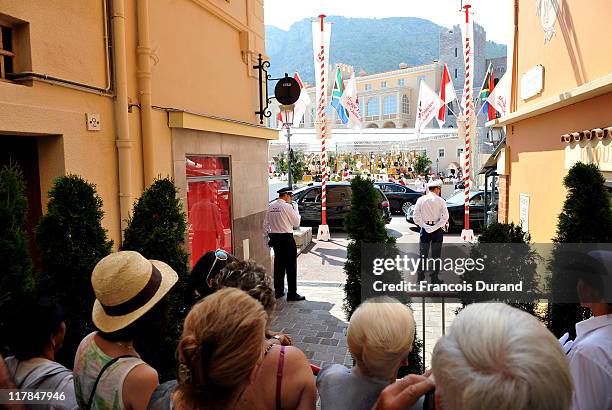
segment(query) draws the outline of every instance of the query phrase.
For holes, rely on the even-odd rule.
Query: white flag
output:
[[[345,87],[344,92],[342,96],[342,103],[345,108],[349,114],[349,124],[351,128],[357,130],[361,128],[361,116],[359,104],[358,99],[356,92],[356,82],[355,77],[353,72]]]
[[[318,19],[317,21],[312,21],[313,51],[316,86],[316,108],[318,113],[321,106],[321,101],[322,91],[324,91],[324,104],[327,105],[327,96],[329,77],[329,51],[331,35],[331,23],[324,23],[322,28],[321,23]],[[323,55],[321,52],[321,46],[323,46]],[[323,28],[323,33],[321,30]]]
[[[498,82],[494,88],[492,92],[487,99],[487,102],[493,106],[501,115],[502,117],[509,114],[509,108],[511,93],[511,73],[506,72]]]
[[[415,128],[418,139],[421,132],[433,119],[437,115],[438,111],[443,104],[442,100],[439,97],[426,83],[423,79],[420,83]]]

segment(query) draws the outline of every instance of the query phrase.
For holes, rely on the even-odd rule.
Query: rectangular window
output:
[[[405,79],[399,79],[398,82],[398,86],[403,87],[401,86],[405,86]]]
[[[379,99],[378,97],[374,97],[367,100],[367,109],[366,120],[372,120],[379,119],[380,111],[379,103]]]
[[[386,81],[382,81],[381,84],[381,88],[385,88],[387,87],[387,83]]]
[[[457,158],[461,158],[461,156],[464,150],[464,148],[457,148]]]
[[[458,57],[458,49],[456,46],[455,51],[455,57]]]
[[[439,148],[438,151],[438,158],[444,158],[445,156],[445,149],[443,148]]]
[[[186,156],[187,193],[190,261],[192,267],[205,252],[221,249],[232,253],[232,227],[230,177],[230,157],[202,156]]]
[[[454,70],[454,78],[457,79],[458,75],[458,70],[456,67]]]
[[[372,85],[370,84],[365,84],[365,91],[369,91],[372,90]]]
[[[7,79],[7,75],[13,74],[14,70],[14,61],[15,57],[13,41],[13,28],[5,26],[0,26],[0,79]]]
[[[383,115],[386,116],[397,114],[397,96],[395,95],[387,95],[389,96],[384,96],[383,101]]]

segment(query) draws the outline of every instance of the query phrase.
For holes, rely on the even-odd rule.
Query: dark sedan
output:
[[[340,183],[329,183],[326,185],[327,197],[327,223],[331,226],[343,226],[344,222],[344,217],[350,209],[352,191],[349,183]],[[320,184],[316,184],[298,189],[293,193],[293,200],[297,202],[301,218],[301,225],[317,225],[321,224],[321,188]],[[377,187],[377,192],[379,195],[379,208],[386,224],[391,221],[391,214],[389,206],[389,202],[381,190]]]
[[[410,206],[414,204],[422,194],[398,183],[386,182],[376,182],[375,184],[380,188],[389,200],[391,211],[395,213],[401,213],[405,214]]]
[[[446,200],[449,214],[449,231],[460,231],[464,225],[464,201],[465,195],[464,190],[456,193]],[[481,230],[484,223],[484,191],[471,191],[470,196],[470,228],[474,230]],[[414,224],[413,215],[414,217],[414,206],[410,206],[406,215],[406,220],[409,222]]]

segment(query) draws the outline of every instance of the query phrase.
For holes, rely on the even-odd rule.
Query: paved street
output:
[[[314,238],[312,244],[302,252],[298,258],[298,291],[308,299],[304,302],[287,302],[283,299],[278,301],[277,314],[273,323],[273,330],[285,332],[294,338],[295,345],[303,350],[311,363],[319,366],[329,363],[351,364],[351,359],[346,346],[345,330],[347,325],[342,307],[342,303],[344,295],[343,286],[345,282],[344,265],[346,258],[347,234],[341,231],[331,231],[331,242],[318,242]],[[425,363],[429,366],[432,351],[436,341],[442,334],[442,323],[448,328],[454,316],[454,311],[460,305],[445,303],[442,316],[442,305],[438,303],[425,303],[425,320],[423,320],[423,304],[421,300],[416,300],[412,303],[419,339],[425,337]],[[396,238],[398,243],[418,243],[418,235],[415,226],[406,222],[403,216],[396,215],[387,227],[389,234]],[[459,234],[446,234],[445,242],[459,242]]]

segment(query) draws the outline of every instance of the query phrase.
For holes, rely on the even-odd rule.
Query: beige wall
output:
[[[259,20],[252,9],[247,13],[246,5],[262,4],[253,0],[228,2],[220,1],[157,0],[151,2],[150,18],[152,47],[159,61],[153,66],[153,103],[158,106],[179,108],[188,111],[255,123],[258,93],[256,71],[252,69],[254,52],[264,53],[263,30],[263,21]],[[237,20],[229,24],[210,11],[212,6],[204,7],[207,2],[221,7],[224,13],[231,13],[225,17]],[[251,43],[246,48],[241,45],[241,36]]]
[[[231,186],[234,254],[240,258],[245,254],[242,248],[243,239],[249,239],[250,245],[250,257],[270,268],[270,258],[269,251],[263,240],[263,218],[267,210],[268,196],[268,186],[267,159],[268,141],[263,139],[249,138],[231,135],[184,129],[172,129],[174,169],[176,176],[176,184],[185,209],[187,209],[187,188],[185,155],[208,155],[229,156],[231,167]]]
[[[114,119],[112,98],[36,81],[27,83],[0,82],[0,133],[10,135],[21,134],[38,136],[42,209],[46,209],[47,193],[51,187],[52,179],[65,173],[74,173],[83,176],[97,185],[98,192],[105,204],[104,226],[115,241],[119,236],[119,222],[116,150],[114,139]],[[103,38],[103,10],[101,1],[92,2],[96,7],[86,6],[86,2],[76,2],[68,0],[56,0],[52,7],[42,7],[36,2],[0,0],[0,13],[28,22],[30,35],[32,70],[37,72],[99,87],[106,87],[106,71],[104,61],[105,50]],[[102,130],[98,132],[86,131],[85,113],[100,113]]]
[[[592,0],[587,3],[580,0],[559,0],[560,9],[555,27],[556,35],[548,42],[544,43],[544,34],[533,0],[519,0],[518,50],[516,70],[518,76],[513,84],[519,112],[529,110],[531,106],[556,96],[571,97],[570,90],[608,75],[612,72],[612,60],[607,57],[612,51],[612,33],[600,23],[612,18],[612,9],[608,0]],[[508,221],[518,223],[520,210],[519,195],[523,193],[530,196],[529,213],[529,230],[534,242],[549,242],[555,235],[558,216],[561,211],[566,195],[562,182],[566,174],[564,144],[560,139],[563,134],[595,128],[609,126],[612,122],[612,94],[599,92],[599,96],[556,109],[544,108],[545,112],[531,118],[511,121],[507,126],[507,158],[510,174],[504,183],[507,187]],[[523,74],[538,64],[544,66],[543,89],[541,93],[525,101],[520,98],[520,82]],[[503,202],[506,190],[505,185],[499,200]],[[500,220],[506,207],[502,204],[500,208]],[[612,176],[607,172],[606,176],[609,180]]]
[[[612,124],[612,93],[517,123],[508,127],[507,139],[509,148],[510,168],[511,175],[509,193],[509,220],[519,223],[519,193],[530,195],[529,228],[533,242],[549,242],[555,234],[558,215],[561,211],[566,194],[562,181],[567,172],[564,165],[564,149],[566,144],[560,141],[561,135],[571,132],[605,126]],[[606,173],[607,179],[612,179],[612,173]]]
[[[251,68],[259,52],[265,55],[263,12],[263,0],[151,0],[149,14],[150,39],[153,56],[152,73],[152,103],[155,107],[152,116],[153,169],[156,175],[185,179],[184,167],[175,165],[182,153],[173,152],[174,135],[168,124],[168,113],[164,108],[183,110],[224,119],[259,124],[254,112],[258,109],[257,72]],[[77,173],[95,184],[104,204],[105,215],[103,223],[117,247],[121,237],[120,226],[118,174],[114,105],[113,97],[38,81],[24,83],[0,82],[0,148],[3,135],[37,135],[40,161],[41,199],[46,210],[46,195],[54,177],[67,173]],[[29,62],[32,71],[101,88],[108,84],[105,57],[103,0],[38,2],[15,0],[0,0],[0,13],[29,23],[30,54],[18,57]],[[200,133],[197,154],[213,154],[221,152],[232,157],[232,172],[234,180],[233,216],[243,236],[252,216],[261,214],[267,207],[267,140],[218,133],[210,142],[210,135]],[[131,103],[139,104],[137,0],[127,0],[125,10],[128,94]],[[131,154],[132,196],[137,199],[144,187],[143,159],[140,109],[134,105],[129,115],[129,127],[132,144]],[[85,113],[100,113],[101,131],[86,131]],[[242,242],[234,241],[235,246],[241,246]]]
[[[612,61],[609,57],[612,53],[612,31],[607,28],[607,23],[612,17],[612,8],[609,0],[558,0],[560,8],[555,26],[556,34],[549,43],[544,44],[544,34],[536,9],[536,2],[532,0],[519,0],[519,17],[518,80],[515,86],[520,91],[520,79],[523,73],[539,64],[544,65],[544,88],[542,94],[523,102],[519,95],[517,108],[560,94],[570,89],[612,73]]]

